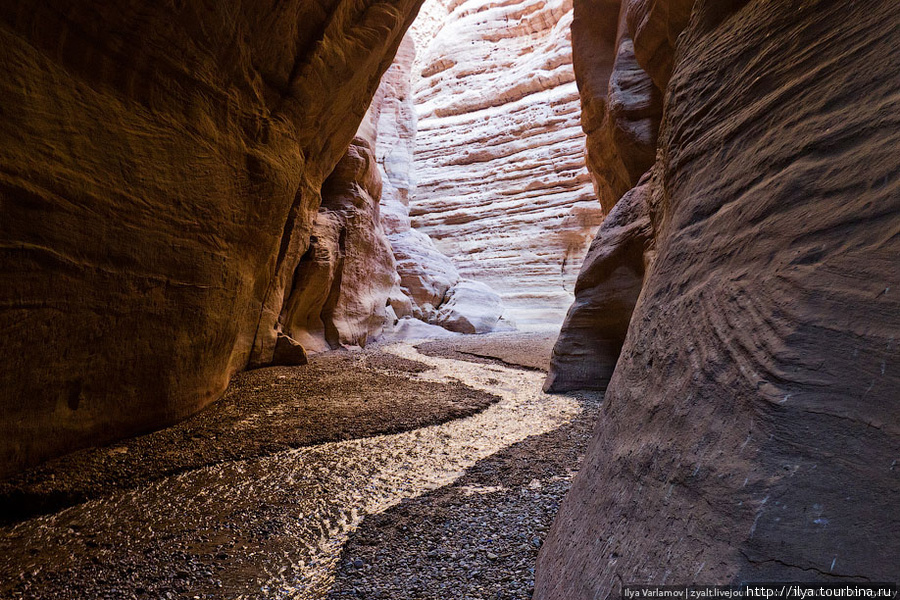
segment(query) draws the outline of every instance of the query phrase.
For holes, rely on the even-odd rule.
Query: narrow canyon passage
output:
[[[363,588],[368,591],[416,585],[417,577],[428,582],[417,597],[440,597],[450,587],[472,585],[473,598],[530,598],[534,556],[556,508],[572,477],[600,399],[595,395],[547,395],[540,392],[543,371],[505,366],[497,361],[481,364],[422,354],[408,343],[386,345],[381,351],[428,367],[412,378],[441,385],[461,384],[499,397],[491,406],[471,416],[400,433],[328,443],[196,469],[0,529],[0,597],[77,598],[322,598],[330,591],[347,537],[366,519],[388,511],[404,501],[451,487],[469,469],[527,440],[569,432],[543,451],[520,450],[515,462],[527,464],[524,475],[506,464],[497,486],[465,486],[466,491],[488,505],[509,503],[508,494],[516,497],[500,533],[489,533],[484,525],[462,532],[460,556],[440,571],[433,558],[447,543],[446,533],[473,516],[472,505],[462,505],[446,518],[443,541],[381,548],[388,555],[413,552],[420,565],[398,581],[396,568],[373,574]],[[506,575],[480,580],[477,573],[493,565]],[[356,596],[353,586],[335,588],[335,597]],[[466,345],[442,342],[437,346],[452,354]],[[516,337],[507,337],[499,342],[514,352]],[[270,419],[284,409],[273,408],[266,413]],[[356,570],[351,556],[344,566]],[[260,422],[249,424],[260,433]]]
[[[846,585],[896,581],[900,568],[900,109],[900,3],[895,0],[348,0],[3,0],[0,14],[0,599],[262,598],[432,600],[611,600],[631,584],[690,586],[775,581]]]

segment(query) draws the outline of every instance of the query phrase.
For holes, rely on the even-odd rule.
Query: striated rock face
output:
[[[893,580],[900,564],[900,543],[895,536],[900,478],[895,463],[900,451],[900,270],[896,269],[900,248],[900,82],[897,78],[899,4],[888,0],[860,3],[831,0],[721,2],[697,0],[687,27],[679,36],[673,20],[628,19],[639,63],[665,91],[665,114],[647,200],[657,255],[648,269],[591,446],[539,557],[535,599],[574,599],[616,596],[622,583]],[[681,2],[630,2],[629,17],[651,5],[663,15],[680,15]],[[661,47],[676,40],[677,48],[667,60]]]
[[[235,370],[272,361],[280,331],[279,321],[317,215],[321,185],[345,151],[420,2],[416,1],[330,0],[324,3],[286,2],[149,3],[142,0],[30,2],[12,0],[0,6],[0,39],[4,68],[0,84],[0,324],[4,334],[0,378],[0,475],[58,452],[166,424],[192,413],[221,394]],[[347,313],[338,318],[352,331],[354,315]]]
[[[413,72],[413,92],[419,119],[415,155],[416,187],[410,211],[414,227],[433,238],[438,250],[453,258],[462,277],[479,280],[499,292],[510,315],[521,328],[559,323],[570,300],[575,271],[601,216],[583,160],[584,138],[579,121],[579,100],[571,63],[570,25],[572,21],[571,0],[527,0],[499,3],[433,0],[424,5],[422,17],[413,28],[420,48]]]
[[[412,228],[409,204],[415,185],[413,178],[413,159],[416,141],[417,117],[411,92],[412,70],[416,54],[414,38],[408,33],[402,42],[394,62],[383,78],[369,111],[377,141],[377,162],[385,183],[381,198],[382,222],[387,233],[396,263],[399,285],[392,295],[390,302],[396,318],[409,316],[462,333],[485,333],[494,330],[505,310],[501,298],[490,287],[473,281],[461,280],[459,272],[451,258],[439,251],[429,235]],[[412,327],[407,324],[393,332],[395,337],[405,331],[435,331],[427,328]]]

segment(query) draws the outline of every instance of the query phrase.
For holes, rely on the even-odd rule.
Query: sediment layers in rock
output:
[[[648,270],[603,407],[595,437],[539,557],[535,599],[608,598],[624,583],[891,580],[900,562],[895,501],[900,492],[896,458],[900,453],[900,357],[896,343],[900,336],[900,159],[900,114],[896,56],[900,50],[900,6],[889,0],[859,3],[831,0],[723,2],[696,0],[687,28],[679,34],[685,2],[630,2],[628,16],[638,62],[665,91],[665,110],[648,201],[657,256]],[[678,49],[667,58],[664,48],[676,39]]]
[[[0,474],[62,451],[164,425],[194,412],[223,393],[231,374],[249,363],[266,364],[274,354],[285,296],[307,247],[322,184],[347,147],[419,4],[418,0],[237,3],[155,3],[140,1],[5,2],[0,11],[0,40],[5,72],[0,81],[0,325],[4,339],[0,372]]]
[[[470,0],[452,3],[439,1],[427,3],[413,31],[420,45],[414,72],[414,95],[419,118],[415,158],[416,189],[411,201],[413,227],[433,237],[438,249],[453,258],[462,276],[485,282],[500,293],[509,313],[522,328],[559,322],[571,299],[575,273],[591,236],[599,224],[601,208],[592,194],[590,179],[583,163],[584,138],[579,121],[579,99],[571,64],[570,24],[572,19],[572,2],[535,0],[494,4]]]
[[[459,271],[452,259],[437,249],[432,239],[427,234],[412,228],[409,212],[409,199],[415,188],[413,162],[417,128],[417,117],[411,91],[412,70],[416,53],[413,35],[407,33],[392,65],[383,78],[369,111],[373,134],[377,137],[376,150],[377,162],[384,184],[381,200],[382,223],[395,257],[398,285],[391,295],[390,302],[394,317],[410,317],[438,325],[459,333],[485,333],[499,327],[508,327],[508,323],[499,321],[506,309],[497,293],[484,284],[461,278]],[[423,331],[422,327],[405,325],[392,332],[394,338],[404,331]]]

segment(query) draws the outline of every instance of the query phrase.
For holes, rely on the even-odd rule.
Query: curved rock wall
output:
[[[282,332],[307,350],[320,351],[346,346],[365,346],[368,340],[378,336],[389,318],[386,309],[391,292],[398,282],[392,249],[382,229],[379,208],[382,185],[372,141],[356,136],[344,155],[323,185],[321,205],[313,225],[308,248],[297,266],[287,302],[279,320]]]
[[[486,3],[476,0],[455,1],[435,0],[424,5],[422,17],[412,28],[420,49],[413,73],[413,90],[419,119],[415,156],[416,188],[410,203],[413,226],[433,239],[438,249],[453,258],[462,276],[482,281],[500,293],[511,317],[523,328],[559,323],[571,299],[576,269],[601,218],[601,208],[592,194],[590,178],[584,166],[584,139],[579,120],[579,99],[572,68],[570,32],[572,5],[570,0],[524,0],[516,2]]]
[[[615,369],[634,309],[643,285],[646,267],[653,257],[653,230],[649,214],[648,197],[652,190],[645,179],[639,186],[629,191],[614,207],[603,223],[585,258],[575,288],[576,298],[567,315],[551,354],[551,367],[543,387],[548,393],[587,389],[605,390]]]
[[[634,44],[626,26],[626,12],[620,9],[618,1],[602,0],[579,0],[575,5],[575,17],[572,28],[575,70],[582,99],[582,123],[587,134],[586,161],[598,198],[608,213],[627,189],[633,187],[654,162],[659,124],[662,113],[662,94],[650,77],[637,63]],[[608,57],[614,57],[610,66]]]
[[[105,441],[169,423],[198,410],[221,394],[234,370],[273,360],[285,296],[308,245],[321,185],[346,149],[420,2],[416,1],[332,0],[325,2],[145,2],[140,0],[27,2],[13,0],[0,6],[0,45],[4,67],[0,88],[0,324],[4,335],[0,376],[0,474],[71,448]]]
[[[686,2],[629,2],[629,28],[640,64],[665,91],[665,114],[647,200],[657,256],[649,265],[591,446],[538,559],[535,599],[570,599],[615,597],[622,583],[893,580],[900,564],[900,543],[895,536],[900,479],[896,463],[900,450],[900,270],[896,267],[900,249],[900,83],[898,72],[900,5],[890,0],[856,3],[836,0],[695,2],[690,19],[654,20],[652,9],[677,18]],[[672,22],[690,23],[681,34]],[[659,50],[676,40],[674,53]]]
[[[590,248],[576,282],[576,300],[569,309],[552,353],[550,370],[545,386],[546,391],[558,392],[579,389],[606,389],[618,359],[635,303],[643,282],[645,255],[652,246],[653,233],[646,207],[647,186],[627,207],[615,207],[620,198],[652,166],[656,152],[657,135],[662,112],[662,93],[636,61],[634,42],[627,26],[627,17],[633,6],[610,0],[577,0],[572,28],[575,70],[582,99],[582,123],[587,134],[586,159],[597,196],[610,212]]]

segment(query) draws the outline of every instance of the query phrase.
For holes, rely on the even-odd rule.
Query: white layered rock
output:
[[[587,246],[602,218],[583,159],[584,137],[580,122],[580,102],[572,68],[570,31],[572,0],[527,0],[498,3],[481,0],[427,0],[412,31],[420,49],[413,65],[413,96],[418,116],[414,166],[416,185],[409,187],[412,226],[433,238],[438,250],[452,257],[462,277],[481,281],[500,293],[508,312],[524,330],[559,324],[572,300],[572,288]]]
[[[385,337],[432,336],[441,328],[427,323],[434,323],[460,333],[485,333],[497,327],[504,309],[500,296],[485,285],[470,281],[461,281],[457,267],[450,258],[438,250],[428,235],[412,228],[409,213],[409,199],[413,187],[413,159],[417,120],[411,92],[411,71],[415,54],[413,38],[408,34],[404,39],[393,64],[384,76],[369,111],[365,126],[377,140],[375,156],[383,184],[380,204],[382,224],[392,248],[399,285],[391,293],[388,302],[396,324]]]

